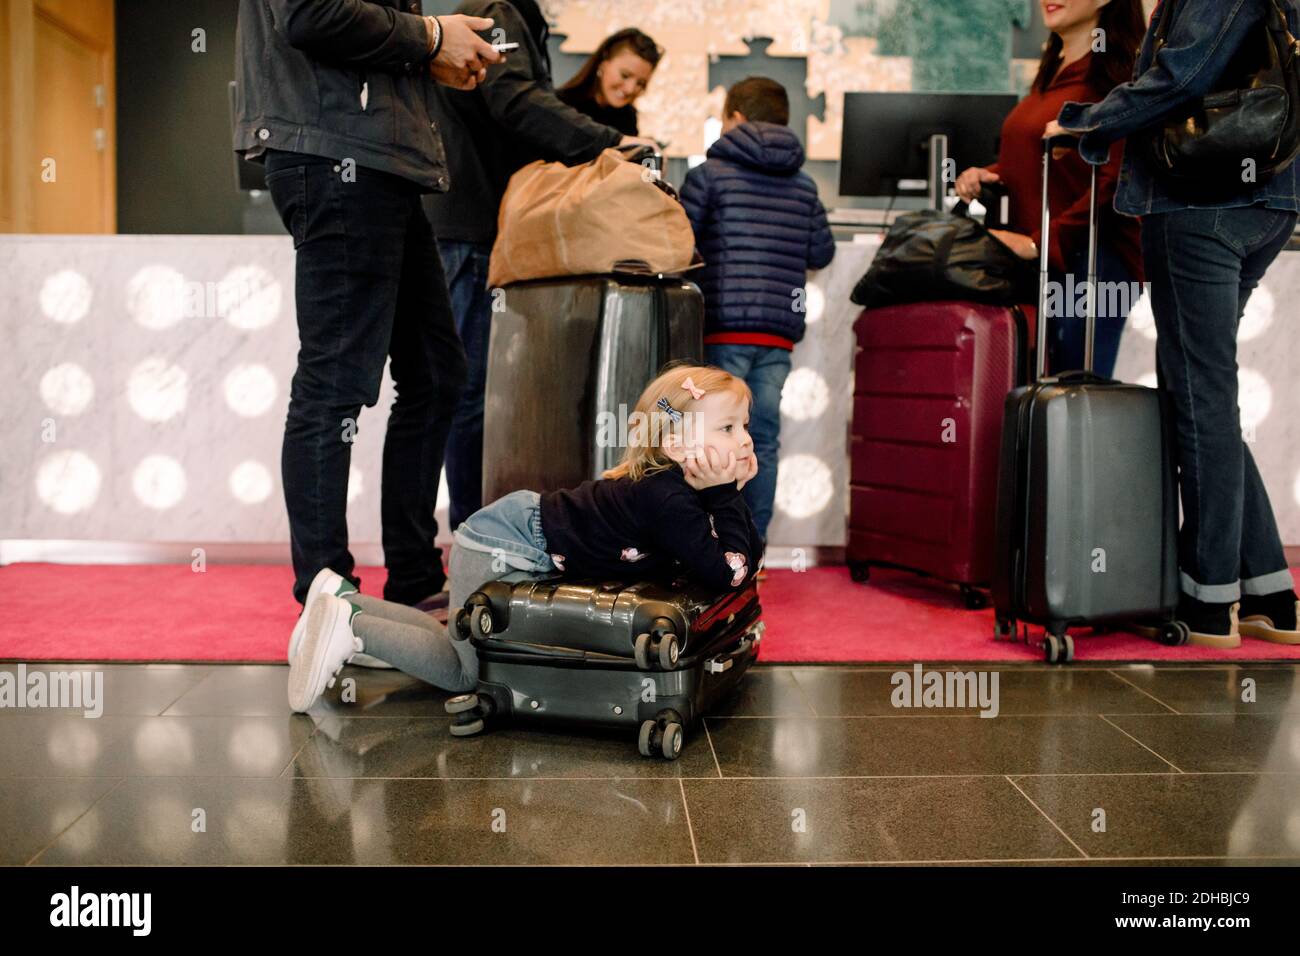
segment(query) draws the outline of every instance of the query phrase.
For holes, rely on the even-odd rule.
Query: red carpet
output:
[[[287,566],[208,566],[206,573],[193,573],[188,565],[88,566],[17,564],[0,569],[0,658],[26,660],[281,661],[298,608],[290,595],[291,575]],[[1039,649],[992,640],[993,611],[965,611],[957,591],[902,572],[874,570],[870,584],[853,583],[844,568],[828,567],[806,571],[772,570],[761,591],[767,625],[761,660],[768,662],[981,661],[1041,660]],[[1120,633],[1093,637],[1085,631],[1076,636],[1076,658],[1081,661],[1176,661],[1300,659],[1300,649],[1247,639],[1234,651],[1166,647],[1140,637]],[[383,569],[362,568],[363,590],[376,595],[382,591]]]

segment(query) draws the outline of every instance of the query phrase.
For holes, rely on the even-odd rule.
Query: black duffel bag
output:
[[[926,210],[900,215],[892,224],[867,273],[858,282],[851,295],[851,302],[869,308],[927,301],[963,300],[995,305],[1012,305],[1036,301],[1037,269],[1034,262],[1020,258],[981,223],[965,214],[966,204],[960,204],[951,212]]]

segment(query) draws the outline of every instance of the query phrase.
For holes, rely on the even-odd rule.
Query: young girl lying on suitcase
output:
[[[511,493],[475,513],[455,531],[449,570],[449,605],[455,614],[473,591],[491,579],[515,581],[560,572],[577,577],[613,578],[656,577],[677,561],[694,581],[723,591],[743,585],[760,566],[764,546],[740,490],[758,473],[748,425],[752,394],[744,381],[714,367],[681,365],[663,372],[644,390],[628,423],[629,447],[620,465],[574,488],[545,494],[525,490]],[[357,593],[348,580],[325,568],[315,578],[290,643],[288,695],[292,710],[306,712],[354,654],[361,651],[447,691],[464,692],[477,686],[478,662],[473,646],[422,611]]]

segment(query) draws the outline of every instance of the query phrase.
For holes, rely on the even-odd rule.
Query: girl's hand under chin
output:
[[[699,492],[706,488],[736,482],[738,478],[738,466],[733,452],[729,452],[724,462],[719,452],[710,446],[690,451],[682,464],[684,476],[688,484]]]
[[[756,456],[752,455],[737,466],[737,489],[742,491],[744,486],[756,476],[758,472],[758,465]]]

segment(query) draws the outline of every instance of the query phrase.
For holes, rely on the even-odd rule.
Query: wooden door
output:
[[[8,93],[0,102],[0,121],[11,137],[4,148],[5,169],[0,177],[0,227],[8,231],[47,233],[110,233],[116,231],[114,105],[113,0],[0,0],[0,51],[9,62]]]

